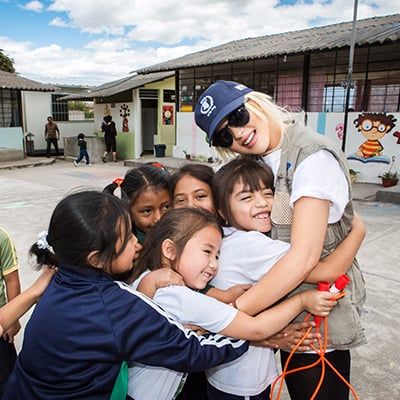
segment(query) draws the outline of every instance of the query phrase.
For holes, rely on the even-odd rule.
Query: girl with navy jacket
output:
[[[198,336],[171,319],[166,313],[150,300],[121,282],[130,272],[141,248],[136,237],[132,235],[129,213],[122,201],[111,195],[94,191],[86,191],[69,195],[57,205],[51,218],[48,234],[43,234],[30,250],[37,256],[39,266],[48,264],[58,266],[58,272],[37,305],[26,327],[23,345],[14,370],[7,384],[3,399],[106,399],[113,398],[124,399],[126,395],[126,386],[117,396],[113,390],[117,378],[124,374],[124,362],[139,362],[146,365],[161,366],[178,371],[199,371],[239,357],[247,350],[247,344],[240,340],[221,340],[221,336]]]

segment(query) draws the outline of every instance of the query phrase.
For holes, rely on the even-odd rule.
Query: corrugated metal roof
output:
[[[113,95],[119,93],[137,88],[145,85],[151,83],[159,81],[166,78],[174,75],[174,72],[161,72],[159,73],[155,73],[143,75],[141,74],[131,75],[127,77],[122,78],[118,80],[106,83],[93,89],[89,92],[85,92],[78,94],[71,95],[60,98],[59,100],[73,100],[90,99],[102,97],[108,97]]]
[[[238,40],[175,59],[138,70],[138,73],[146,73],[171,70],[237,61],[264,58],[276,55],[291,54],[350,46],[352,21],[326,26],[278,34]],[[357,29],[356,42],[358,46],[389,41],[400,40],[400,13],[382,17],[375,17],[357,21]]]
[[[15,74],[3,71],[0,71],[0,88],[7,89],[14,89],[32,91],[55,91],[59,89],[55,86],[47,84],[43,84],[26,78],[24,78]]]

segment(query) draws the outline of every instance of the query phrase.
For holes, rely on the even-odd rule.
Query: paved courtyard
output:
[[[361,400],[400,399],[400,357],[398,349],[400,326],[400,309],[399,304],[400,282],[399,272],[400,268],[400,205],[371,202],[356,202],[356,208],[366,223],[368,232],[359,254],[359,261],[365,273],[368,295],[363,318],[369,343],[353,352],[352,375],[352,382]],[[47,229],[50,216],[54,207],[63,196],[76,188],[101,189],[115,178],[123,175],[128,168],[121,163],[74,167],[72,163],[57,160],[53,165],[39,167],[0,171],[0,224],[10,232],[15,242],[20,260],[20,276],[23,288],[27,287],[35,278],[37,274],[32,268],[27,255],[29,247],[36,239],[38,232]],[[18,347],[22,341],[22,333],[17,338]],[[23,317],[22,322],[26,323],[27,317]]]

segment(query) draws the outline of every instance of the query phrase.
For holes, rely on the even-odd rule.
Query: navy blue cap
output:
[[[236,82],[230,81],[219,80],[208,87],[201,95],[196,105],[195,112],[195,122],[201,129],[207,133],[208,140],[209,144],[216,130],[226,117],[232,112],[241,106],[245,101],[245,95],[253,91],[253,89],[249,88],[242,84]]]

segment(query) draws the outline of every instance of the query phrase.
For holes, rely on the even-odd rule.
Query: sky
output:
[[[22,76],[44,83],[83,85],[98,85],[124,77],[138,69],[235,40],[285,32],[353,20],[353,1],[347,0],[166,0],[159,1],[143,0],[58,0],[44,1],[0,0],[0,49],[15,61],[16,71]],[[400,0],[358,0],[358,19],[400,13]]]

